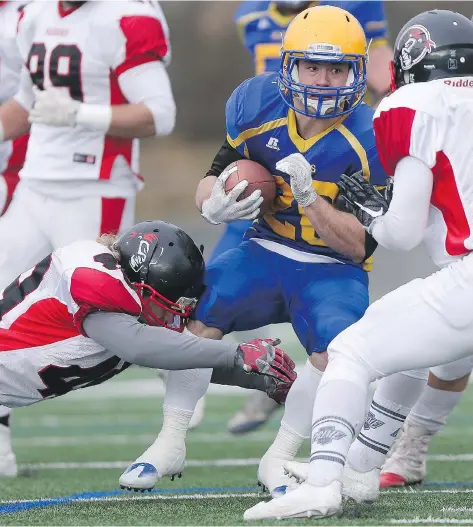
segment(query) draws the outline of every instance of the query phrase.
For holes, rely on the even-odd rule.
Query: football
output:
[[[276,197],[276,184],[275,179],[269,171],[260,164],[250,160],[242,159],[229,165],[226,169],[230,171],[230,175],[227,180],[225,189],[227,193],[233,189],[238,183],[244,180],[248,181],[248,186],[240,196],[239,200],[243,199],[251,195],[255,190],[260,189],[263,200],[260,209],[260,217],[271,210],[273,202]]]

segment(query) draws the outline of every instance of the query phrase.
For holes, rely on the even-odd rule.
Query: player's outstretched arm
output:
[[[295,199],[303,209],[311,224],[325,243],[334,250],[349,257],[354,261],[360,262],[366,258],[365,241],[366,235],[363,227],[353,215],[337,210],[325,200],[319,198],[313,186],[311,166],[300,153],[288,156],[277,163],[275,168],[290,175],[291,189]]]
[[[128,362],[142,366],[159,369],[174,370],[200,368],[209,368],[240,369],[249,374],[255,374],[267,377],[268,394],[272,393],[275,398],[287,392],[295,379],[294,363],[280,348],[276,347],[279,342],[268,340],[255,339],[250,342],[237,345],[215,340],[197,337],[189,332],[178,333],[162,327],[142,325],[134,316],[120,313],[96,312],[87,316],[83,323],[83,328],[88,336],[109,351]]]

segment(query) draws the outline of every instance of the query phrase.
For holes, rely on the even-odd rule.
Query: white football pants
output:
[[[126,198],[106,198],[96,196],[73,199],[57,199],[34,192],[20,183],[17,188],[12,202],[5,215],[0,218],[0,243],[2,247],[0,254],[0,290],[7,286],[20,274],[30,268],[54,250],[80,239],[94,239],[104,233],[119,232],[134,225],[135,207],[135,197]]]
[[[424,279],[416,279],[386,295],[369,307],[362,319],[345,330],[333,340],[329,347],[329,355],[333,358],[336,354],[347,355],[368,367],[371,380],[399,372],[443,365],[473,355],[473,253]]]

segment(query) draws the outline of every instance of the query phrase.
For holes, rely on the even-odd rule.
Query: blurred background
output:
[[[227,98],[243,80],[253,75],[252,60],[239,38],[232,18],[239,2],[229,1],[161,1],[171,31],[172,61],[169,69],[177,106],[177,127],[170,138],[143,140],[141,164],[147,187],[138,195],[137,219],[159,218],[177,223],[191,234],[197,242],[205,244],[207,256],[222,230],[221,226],[212,226],[200,217],[194,203],[194,194],[198,182],[208,169],[225,136],[224,108]],[[374,270],[371,274],[371,292],[374,299],[414,277],[428,275],[434,268],[422,249],[416,249],[408,255],[377,249]],[[419,12],[433,8],[455,10],[469,17],[473,15],[473,2],[445,1],[409,1],[385,1],[391,43],[406,21]]]

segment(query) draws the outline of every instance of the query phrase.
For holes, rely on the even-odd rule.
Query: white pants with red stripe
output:
[[[0,291],[20,274],[30,268],[54,250],[80,239],[94,239],[104,233],[120,232],[134,225],[135,207],[136,196],[125,198],[106,198],[99,196],[84,197],[75,199],[59,199],[37,193],[21,183],[17,187],[12,203],[4,215],[0,219],[0,243],[2,247],[0,254]]]

